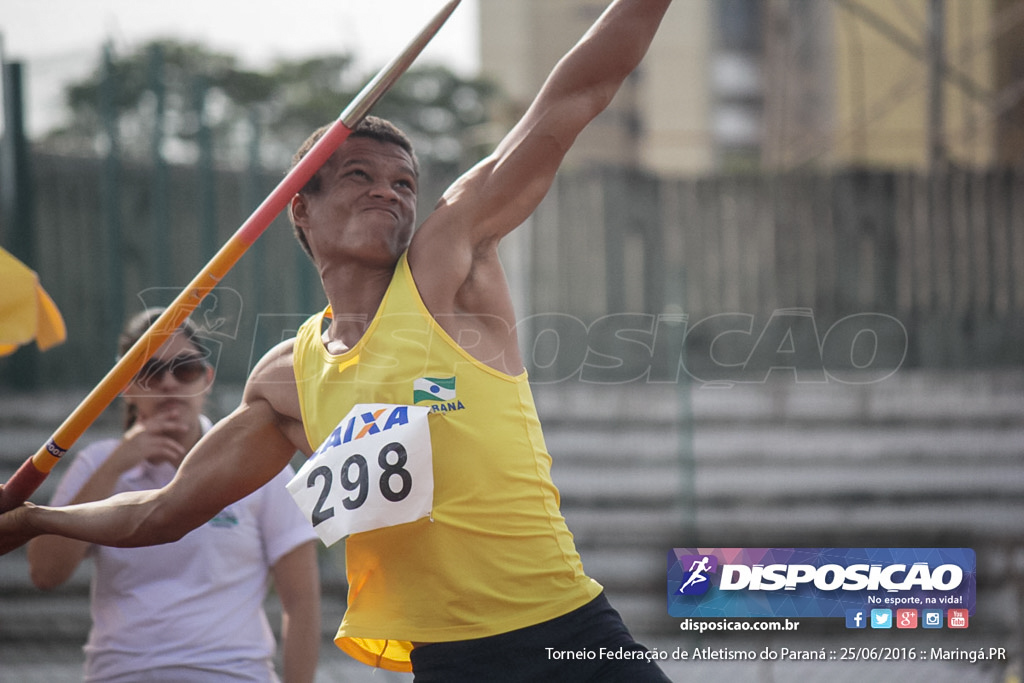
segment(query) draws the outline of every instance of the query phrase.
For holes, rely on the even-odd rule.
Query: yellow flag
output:
[[[10,354],[20,346],[34,340],[41,350],[45,350],[64,341],[66,337],[66,328],[62,317],[57,307],[39,283],[37,274],[0,247],[0,356]]]

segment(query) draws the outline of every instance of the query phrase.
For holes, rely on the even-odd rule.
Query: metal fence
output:
[[[700,379],[734,379],[791,361],[796,371],[827,363],[838,335],[839,355],[861,353],[876,363],[878,349],[904,353],[883,362],[926,367],[994,367],[1024,361],[1024,176],[1020,172],[951,170],[940,175],[870,170],[666,179],[618,170],[564,172],[534,218],[511,238],[506,253],[523,323],[519,331],[535,381],[568,378],[585,366],[621,379],[642,378],[628,369],[631,352],[649,364],[663,343],[682,348],[689,371]],[[37,382],[93,385],[111,366],[117,331],[126,317],[146,305],[170,302],[279,180],[280,174],[122,164],[112,168],[102,159],[67,158],[38,153],[32,155],[34,267],[66,318],[68,342],[38,357]],[[221,379],[241,381],[257,357],[324,304],[316,274],[294,241],[286,218],[280,217],[197,312],[217,350]],[[453,176],[452,169],[426,170],[420,210],[421,219]],[[828,336],[851,317],[868,322],[850,333]],[[558,332],[558,359],[545,350],[545,330]],[[658,361],[670,364],[658,372],[672,374],[681,355],[670,350]],[[603,345],[618,362],[602,362],[597,335],[609,338]],[[856,357],[836,362],[858,365]]]
[[[571,320],[537,317],[537,325],[525,331],[528,349],[539,348],[534,363],[558,377],[569,377],[580,358],[571,358],[566,368],[545,353],[543,330],[556,330],[564,341],[580,318],[594,348],[594,321],[607,322],[608,314],[641,314],[610,323],[620,337],[632,332],[633,344],[620,343],[643,356],[657,355],[659,323],[680,322],[691,373],[739,377],[764,371],[766,363],[797,369],[832,362],[852,368],[878,363],[951,368],[1004,366],[1024,361],[1021,313],[1024,306],[1024,177],[1020,172],[951,170],[934,176],[907,171],[844,169],[832,172],[725,176],[669,180],[616,170],[561,175],[553,193],[537,213],[521,251],[528,253],[528,312],[569,312]]]
[[[72,158],[36,152],[31,158],[32,231],[21,239],[32,242],[19,250],[34,255],[30,262],[66,320],[68,341],[41,355],[29,347],[0,362],[0,373],[18,376],[17,386],[94,385],[113,365],[117,335],[126,318],[148,306],[168,304],[184,288],[283,177],[283,171],[205,170],[198,167],[119,162],[96,158]],[[193,314],[207,338],[221,380],[241,382],[257,358],[309,315],[326,305],[314,267],[298,245],[286,215],[279,216]],[[451,182],[450,169],[430,169],[434,184],[427,182],[424,197],[435,196],[434,183]],[[9,226],[0,226],[5,241],[13,232]],[[31,376],[24,377],[25,366],[32,366]]]

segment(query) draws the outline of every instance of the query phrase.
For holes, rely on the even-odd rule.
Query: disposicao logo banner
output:
[[[849,609],[899,608],[965,610],[973,616],[976,599],[976,555],[970,548],[674,548],[668,554],[667,593],[669,615],[673,617],[844,617]]]

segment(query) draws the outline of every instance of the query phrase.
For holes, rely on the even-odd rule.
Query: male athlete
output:
[[[59,508],[24,505],[0,517],[0,552],[6,552],[36,535],[51,533],[114,546],[152,545],[175,540],[277,475],[297,450],[307,454],[352,436],[343,423],[352,409],[364,432],[394,426],[395,439],[379,452],[353,453],[340,469],[317,468],[305,483],[326,496],[332,483],[351,492],[343,507],[320,502],[310,513],[313,523],[334,524],[341,515],[361,516],[379,493],[395,504],[346,540],[349,606],[335,641],[341,649],[368,665],[414,672],[417,681],[666,681],[604,598],[601,586],[585,575],[561,513],[549,470],[550,464],[516,338],[514,310],[498,255],[498,242],[531,214],[548,190],[561,161],[578,134],[607,104],[644,55],[671,0],[615,0],[551,73],[530,108],[494,151],[445,191],[432,214],[414,231],[418,168],[411,146],[400,131],[379,119],[367,118],[291,203],[289,212],[300,240],[317,267],[330,307],[261,359],[247,381],[241,404],[193,449],[170,484],[161,490],[120,495],[99,503]],[[405,432],[404,411],[384,425],[384,410],[363,405],[413,405],[420,390],[450,397],[445,410],[428,414],[429,437]],[[430,515],[411,522],[398,517],[408,494],[424,481],[410,472],[429,442],[433,488]],[[586,660],[551,657],[551,652],[584,650],[614,654]]]

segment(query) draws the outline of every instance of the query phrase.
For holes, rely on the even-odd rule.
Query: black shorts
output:
[[[633,639],[618,613],[602,594],[586,605],[558,618],[519,630],[484,638],[426,645],[412,649],[411,658],[415,683],[534,683],[549,681],[560,683],[593,682],[620,683],[671,683],[656,663],[643,657],[648,650]]]

